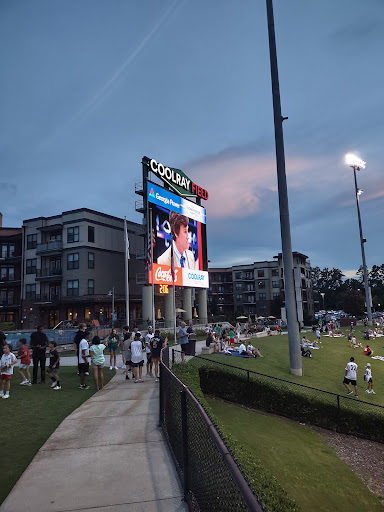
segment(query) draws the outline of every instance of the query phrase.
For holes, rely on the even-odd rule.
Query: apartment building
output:
[[[23,224],[23,260],[22,305],[23,327],[27,329],[34,328],[38,323],[51,328],[63,321],[75,325],[82,321],[104,325],[111,322],[112,306],[112,298],[114,298],[116,319],[123,322],[125,317],[125,279],[124,220],[119,218],[85,208],[81,208],[50,217],[41,217],[25,220]],[[141,225],[127,221],[130,247],[129,278],[130,300],[130,319],[141,318],[141,290],[136,283],[136,273],[144,271],[144,261],[136,258],[144,253],[144,240]]]
[[[281,252],[271,261],[256,262],[244,265],[238,265],[227,268],[217,268],[209,269],[210,281],[210,288],[208,294],[208,298],[211,314],[235,316],[243,314],[252,317],[264,317],[282,315],[282,320],[286,321],[284,306],[284,275]],[[310,261],[306,255],[298,252],[293,252],[295,288],[299,322],[304,322],[304,319],[313,317],[314,311]]]
[[[20,307],[22,264],[22,228],[2,227],[2,214],[0,213],[0,311],[0,324],[6,322],[12,322],[19,326],[20,320]]]

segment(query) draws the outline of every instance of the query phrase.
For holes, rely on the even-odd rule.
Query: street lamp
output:
[[[325,312],[325,294],[326,293],[322,292],[320,294],[322,297],[323,305],[323,309]]]
[[[361,169],[365,169],[366,162],[361,159],[355,155],[350,153],[345,156],[345,160],[347,164],[354,170],[354,177],[355,189],[356,201],[358,217],[360,240],[361,249],[363,266],[363,273],[365,292],[365,296],[367,311],[368,321],[369,325],[372,325],[372,316],[371,305],[368,281],[367,270],[365,255],[364,244],[366,240],[363,236],[361,219],[359,201],[359,197],[363,192],[363,190],[359,189],[357,185],[356,171],[360,171]]]
[[[112,307],[111,322],[111,326],[113,330],[114,320],[114,312],[115,294],[115,290],[114,286],[111,288],[113,289],[108,292],[108,296],[112,296]]]

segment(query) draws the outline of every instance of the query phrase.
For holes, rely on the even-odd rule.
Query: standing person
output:
[[[236,331],[237,339],[240,340],[241,327],[239,323],[236,323]]]
[[[0,379],[2,383],[2,387],[0,391],[0,396],[4,399],[8,399],[10,390],[10,383],[13,373],[13,366],[16,364],[17,360],[16,356],[12,353],[10,344],[5,344],[3,348],[3,353],[0,364],[1,366],[1,372]]]
[[[187,329],[187,333],[190,334],[194,333],[193,329],[193,325],[191,322]]]
[[[131,336],[131,334],[128,329],[128,326],[124,326],[124,340],[122,346],[122,351],[124,355],[126,363],[125,374],[126,381],[130,379],[128,373],[131,369],[131,349],[130,349],[132,341]]]
[[[143,358],[143,352],[141,338],[141,334],[136,332],[134,341],[132,341],[130,346],[131,354],[131,365],[133,368],[135,379],[134,383],[143,382],[142,378]],[[139,373],[138,371],[139,368]]]
[[[76,355],[78,360],[78,375],[80,375],[79,356],[79,345],[84,336],[84,333],[86,329],[86,324],[84,323],[80,323],[79,325],[79,329],[76,333],[74,338],[75,350]]]
[[[114,370],[112,369],[118,370],[118,368],[116,365],[116,352],[118,347],[120,343],[119,334],[118,336],[117,331],[114,327],[111,332],[108,338],[108,342],[110,353],[110,370]]]
[[[43,333],[43,326],[38,326],[36,331],[31,334],[30,345],[32,349],[33,369],[33,377],[32,384],[37,384],[38,367],[40,362],[41,379],[41,383],[45,383],[45,374],[46,354],[46,350],[48,346],[48,340],[47,336]]]
[[[51,387],[55,390],[61,390],[59,375],[60,357],[56,348],[57,344],[54,340],[49,343],[49,350],[50,348],[49,356],[50,360],[49,365],[47,372],[49,377],[52,381]]]
[[[373,389],[373,384],[371,368],[371,364],[369,363],[367,363],[364,375],[364,379],[367,383],[368,388],[364,391],[369,394],[376,394],[374,390]]]
[[[91,357],[91,364],[93,369],[94,379],[95,385],[97,390],[102,389],[103,387],[103,369],[105,361],[105,358],[103,353],[106,347],[105,345],[100,342],[99,336],[94,336],[92,340],[92,345],[89,350]],[[100,382],[100,389],[99,386],[99,380]]]
[[[160,335],[159,329],[156,329],[153,337],[150,342],[151,348],[152,359],[154,366],[155,378],[155,382],[159,381],[158,371],[159,367],[159,363],[160,355],[162,348],[166,346],[168,341],[168,338],[163,339]]]
[[[357,384],[357,376],[358,366],[354,361],[354,357],[350,357],[350,362],[346,365],[345,372],[345,376],[343,381],[343,385],[346,387],[348,396],[354,392],[347,386],[350,384],[355,387],[354,388],[355,392],[355,397],[358,397]]]
[[[189,334],[187,332],[185,328],[186,327],[186,323],[181,321],[181,325],[178,332],[177,337],[179,341],[179,343],[181,347],[181,359],[184,363],[185,357],[185,352],[186,346],[188,342],[188,338]]]
[[[26,338],[21,338],[19,341],[20,348],[19,349],[17,359],[20,359],[20,363],[18,371],[21,376],[23,380],[20,384],[23,385],[31,386],[30,374],[29,370],[31,363],[31,359],[29,350],[27,346],[27,342]],[[26,372],[24,376],[23,370]]]
[[[152,377],[153,379],[152,366],[151,351],[151,347],[150,342],[154,335],[153,334],[153,330],[152,326],[148,326],[148,332],[144,339],[145,345],[146,354],[147,362],[147,371],[146,376],[148,377]]]
[[[207,336],[211,333],[211,328],[208,323],[206,323],[205,328],[205,332]]]
[[[231,326],[228,334],[229,334],[230,341],[230,345],[234,345],[235,344],[235,340],[234,338],[235,336],[234,331],[232,326]]]
[[[320,342],[321,337],[320,330],[317,326],[316,331],[316,337],[318,342]]]
[[[80,385],[80,389],[89,389],[89,386],[85,382],[85,375],[88,374],[89,376],[89,365],[88,361],[89,355],[89,344],[88,342],[90,333],[86,330],[83,334],[83,338],[79,345],[79,363]]]

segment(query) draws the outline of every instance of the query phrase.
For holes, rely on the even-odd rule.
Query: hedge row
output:
[[[203,366],[199,368],[200,386],[203,393],[211,395],[239,404],[289,418],[300,422],[307,423],[344,433],[354,435],[383,443],[384,437],[383,421],[384,417],[384,409],[364,408],[364,404],[348,398],[340,400],[340,409],[337,404],[336,396],[327,394],[311,393],[311,389],[293,387],[283,382],[266,379],[259,375],[252,374],[248,380],[246,372],[237,373],[211,366]]]

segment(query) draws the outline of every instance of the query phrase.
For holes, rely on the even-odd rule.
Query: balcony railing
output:
[[[36,278],[56,277],[61,277],[62,275],[62,268],[45,268],[41,269],[37,269],[36,272]]]
[[[13,299],[8,298],[6,299],[0,299],[0,307],[13,306],[17,305],[16,302],[16,300],[12,298]]]
[[[30,297],[29,300],[33,300],[45,302],[55,302],[59,301],[61,297],[60,294],[35,294],[35,296],[34,297]]]
[[[54,240],[46,243],[38,244],[36,248],[36,253],[39,254],[46,252],[58,252],[62,251],[63,247],[62,241],[58,240]]]

